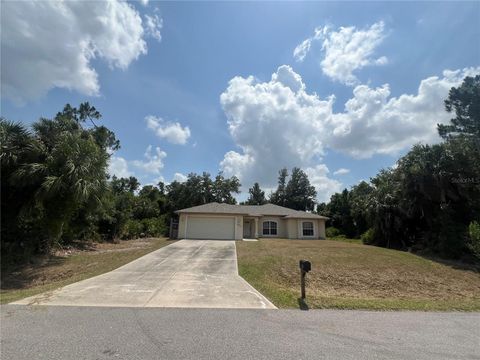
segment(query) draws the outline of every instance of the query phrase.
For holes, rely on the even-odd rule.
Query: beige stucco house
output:
[[[259,205],[233,205],[215,202],[176,211],[179,216],[178,231],[178,238],[185,239],[223,239],[240,240],[244,238],[260,238],[319,239],[325,239],[325,222],[328,218],[319,215],[291,209],[271,204]]]

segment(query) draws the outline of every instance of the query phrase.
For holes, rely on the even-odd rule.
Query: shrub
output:
[[[367,244],[366,245],[375,243],[374,242],[375,234],[375,232],[373,228],[371,228],[366,231],[366,232],[362,234],[360,238],[363,244]]]
[[[143,231],[143,226],[142,221],[129,219],[125,223],[122,235],[123,240],[124,239],[131,239],[140,237],[140,236]]]
[[[166,228],[164,219],[161,217],[156,217],[154,218],[143,219],[142,221],[143,229],[143,232],[146,236],[153,237],[161,236],[165,234],[167,229]]]
[[[337,228],[333,227],[329,227],[327,228],[326,229],[326,237],[329,238],[333,238],[341,236],[341,231]]]
[[[472,222],[471,222],[468,229],[469,239],[468,243],[467,245],[470,250],[474,256],[480,259],[480,225],[478,222],[474,221]]]
[[[153,237],[164,236],[167,232],[167,228],[165,220],[165,217],[161,216],[160,217],[148,218],[140,220],[132,219],[127,220],[123,228],[122,235],[122,239],[132,239],[142,237]]]

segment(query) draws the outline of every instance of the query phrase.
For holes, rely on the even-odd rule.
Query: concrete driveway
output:
[[[69,285],[63,288],[18,301],[13,304],[33,305],[109,306],[120,307],[182,307],[205,308],[275,308],[275,306],[238,275],[235,241],[195,240],[181,240],[144,256],[111,272]]]

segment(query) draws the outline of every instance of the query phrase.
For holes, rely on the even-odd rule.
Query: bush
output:
[[[146,236],[153,237],[161,236],[165,234],[167,230],[166,228],[164,219],[161,217],[155,217],[157,218],[153,218],[143,219],[142,222],[143,228],[143,232]]]
[[[167,228],[166,224],[165,217],[161,216],[162,217],[157,217],[144,219],[140,220],[131,219],[127,220],[123,228],[122,235],[122,239],[132,239],[142,237],[153,237],[164,236],[167,232]]]
[[[125,239],[131,239],[140,237],[143,231],[143,226],[142,221],[129,219],[125,224],[124,227],[122,234],[122,238]]]
[[[470,250],[474,256],[480,259],[480,225],[478,222],[474,221],[472,222],[471,222],[468,229],[469,239],[468,243],[467,245]]]
[[[366,232],[362,234],[360,238],[363,244],[370,245],[368,244],[373,244],[375,239],[375,232],[373,228],[371,228],[366,231]]]
[[[340,230],[337,228],[333,227],[330,227],[326,228],[326,237],[329,238],[333,238],[338,237],[342,235]],[[343,237],[345,237],[344,235]]]

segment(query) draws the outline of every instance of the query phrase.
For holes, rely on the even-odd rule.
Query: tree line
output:
[[[445,103],[445,110],[454,115],[449,125],[438,124],[438,133],[444,141],[433,145],[416,145],[404,156],[399,159],[395,167],[382,170],[368,182],[363,181],[350,189],[334,194],[328,203],[317,204],[317,212],[330,217],[328,233],[331,236],[361,237],[364,243],[385,247],[418,251],[437,254],[454,259],[470,253],[480,258],[480,76],[465,78],[460,87],[451,89]]]
[[[99,123],[103,116],[89,103],[83,103],[77,108],[68,105],[52,119],[41,118],[29,127],[0,118],[1,202],[1,245],[2,265],[28,258],[77,241],[127,239],[139,237],[167,235],[170,219],[176,210],[212,202],[236,204],[235,195],[240,193],[241,184],[237,177],[225,177],[221,172],[213,178],[209,173],[190,173],[185,181],[142,186],[135,177],[123,178],[109,177],[107,170],[110,155],[121,147],[113,132]],[[433,252],[448,257],[458,257],[468,253],[480,255],[480,76],[466,78],[461,86],[451,89],[445,104],[446,111],[455,115],[450,124],[437,126],[443,142],[433,145],[415,145],[406,155],[399,159],[395,168],[385,169],[368,182],[361,182],[350,189],[333,195],[328,203],[316,204],[316,191],[301,168],[292,168],[290,175],[286,168],[279,171],[277,188],[267,196],[256,182],[249,190],[249,197],[243,204],[260,205],[268,202],[297,210],[312,211],[330,217],[328,235],[335,236],[360,237],[367,244],[394,248]]]
[[[317,193],[314,186],[310,184],[307,174],[301,169],[297,167],[293,167],[289,180],[288,168],[282,168],[279,172],[278,181],[278,185],[275,191],[271,192],[267,200],[265,193],[257,182],[249,190],[249,198],[240,204],[251,205],[262,205],[268,203],[274,204],[297,210],[306,211],[313,211],[315,208]]]
[[[120,143],[113,132],[99,123],[103,117],[90,103],[83,103],[77,108],[68,104],[52,119],[41,118],[29,127],[0,118],[1,166],[1,244],[2,265],[27,259],[37,254],[48,253],[55,249],[78,241],[128,239],[146,236],[167,236],[170,219],[176,210],[212,202],[236,204],[235,195],[240,193],[241,184],[237,177],[225,177],[221,172],[213,178],[209,173],[190,173],[185,181],[142,186],[135,177],[124,178],[110,177],[107,172],[109,159],[112,153],[120,148]],[[316,195],[304,172],[293,168],[291,180],[286,184],[287,172],[285,168],[281,173],[281,183],[278,190],[270,197],[281,205],[311,210]],[[250,190],[249,204],[262,204],[266,202],[265,195],[257,183]],[[310,192],[303,196],[300,189],[306,189]]]

